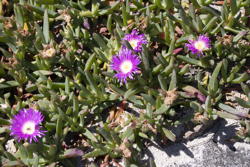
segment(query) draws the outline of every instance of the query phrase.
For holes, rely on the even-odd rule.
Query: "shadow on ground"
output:
[[[142,166],[149,167],[149,157],[154,160],[157,167],[180,166],[188,166],[197,167],[206,166],[210,167],[225,166],[238,166],[245,167],[249,166],[250,162],[249,156],[250,154],[250,144],[245,143],[238,141],[232,140],[235,136],[236,131],[239,127],[239,125],[236,121],[230,120],[219,119],[217,123],[213,126],[201,136],[191,141],[175,143],[169,145],[163,146],[156,143],[151,144],[149,147],[145,148],[144,153],[145,158],[142,162]]]

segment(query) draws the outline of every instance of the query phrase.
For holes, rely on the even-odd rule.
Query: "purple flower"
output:
[[[138,31],[134,29],[135,30],[132,30],[131,34],[126,34],[124,38],[123,39],[123,40],[127,40],[128,41],[135,52],[140,52],[142,49],[142,44],[146,44],[148,43],[146,39],[144,34],[139,34],[139,32]]]
[[[41,112],[38,111],[31,108],[28,109],[24,109],[20,110],[18,114],[15,115],[11,121],[11,125],[10,128],[11,132],[10,135],[14,136],[18,141],[23,140],[21,139],[27,140],[31,143],[33,139],[36,143],[38,141],[37,137],[42,137],[46,131],[40,130],[41,127],[40,124],[43,121],[44,117]]]
[[[189,43],[184,45],[189,49],[187,50],[190,50],[192,54],[196,54],[198,57],[199,55],[199,57],[204,55],[203,52],[207,50],[211,47],[210,44],[210,40],[207,36],[203,35],[200,35],[197,40],[189,40]]]
[[[140,70],[138,66],[141,62],[138,56],[133,53],[133,51],[126,48],[122,48],[118,54],[119,55],[115,55],[112,57],[111,68],[117,72],[117,74],[115,74],[115,77],[121,82],[127,83],[126,82],[127,78],[133,79],[133,75],[139,73],[139,69]]]

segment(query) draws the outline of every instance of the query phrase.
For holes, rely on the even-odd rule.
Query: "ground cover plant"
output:
[[[122,159],[125,166],[154,166],[154,162],[150,159],[145,163],[140,163],[140,155],[148,144],[155,141],[164,145],[184,138],[191,139],[193,134],[184,137],[175,135],[173,128],[183,123],[190,130],[197,125],[201,125],[205,128],[220,117],[239,120],[243,127],[237,134],[239,139],[250,142],[250,118],[249,114],[250,102],[249,80],[250,54],[250,0],[151,0],[147,1],[139,0],[122,0],[118,1],[106,0],[12,0],[2,0],[0,7],[0,103],[0,166],[77,166],[81,165],[104,166],[112,165],[119,166]],[[228,101],[227,96],[232,91],[238,91],[242,95],[235,98],[233,103]]]

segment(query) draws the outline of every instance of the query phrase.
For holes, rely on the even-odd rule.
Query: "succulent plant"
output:
[[[95,163],[100,166],[102,159],[105,163],[118,162],[117,158],[124,157],[126,164],[139,164],[139,154],[150,140],[157,140],[164,143],[168,141],[175,142],[179,136],[171,129],[179,124],[190,122],[201,124],[206,124],[211,120],[215,120],[218,116],[245,121],[243,126],[247,132],[245,136],[249,136],[249,114],[239,114],[237,110],[226,105],[226,90],[241,84],[248,100],[236,99],[241,106],[245,108],[249,107],[249,88],[244,84],[249,82],[250,33],[249,24],[250,5],[249,0],[237,0],[225,1],[222,5],[210,0],[198,0],[182,1],[178,0],[120,1],[114,1],[80,0],[76,1],[58,0],[39,1],[35,0],[18,0],[10,1],[2,0],[0,4],[0,50],[1,54],[0,67],[0,166],[76,166],[79,159],[95,158]],[[44,117],[43,121],[38,123],[46,133],[36,142],[29,143],[24,140],[13,140],[13,119],[19,110],[26,110],[30,108],[39,111]],[[29,133],[37,128],[33,122],[28,124],[24,123],[26,128],[22,132]],[[122,50],[126,50],[130,56],[121,57]],[[18,129],[23,128],[23,124],[19,124]],[[117,60],[111,59],[116,55]],[[149,163],[153,165],[152,158]],[[202,118],[197,121],[197,117]]]

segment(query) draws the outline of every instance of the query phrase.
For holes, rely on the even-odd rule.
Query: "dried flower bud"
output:
[[[43,58],[49,58],[53,57],[56,53],[56,50],[55,49],[51,47],[52,48],[47,48],[49,49],[45,48],[45,50],[43,50],[41,54]]]

